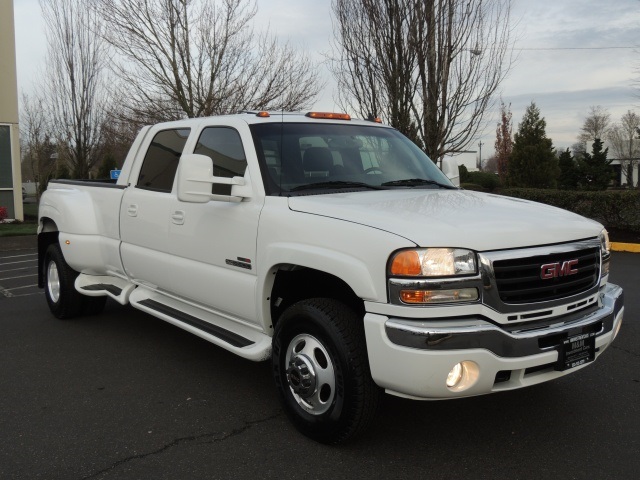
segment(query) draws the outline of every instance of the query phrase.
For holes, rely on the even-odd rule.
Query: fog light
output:
[[[462,361],[464,362],[457,363],[451,370],[447,376],[446,383],[447,387],[452,391],[457,392],[461,392],[470,388],[476,383],[479,377],[479,367],[474,361]]]
[[[457,363],[452,369],[449,373],[446,381],[447,387],[452,388],[459,384],[463,377],[463,368],[461,363]]]

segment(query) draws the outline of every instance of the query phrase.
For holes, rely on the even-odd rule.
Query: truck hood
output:
[[[364,225],[401,236],[420,246],[434,246],[466,248],[481,251],[551,244],[599,236],[602,226],[598,223],[567,211],[542,204],[514,198],[462,190],[417,190],[400,189],[366,192],[341,193],[322,195],[289,197],[289,209],[298,212],[323,216]]]

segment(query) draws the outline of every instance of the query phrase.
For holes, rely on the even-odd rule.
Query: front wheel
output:
[[[272,358],[273,374],[281,400],[288,415],[298,430],[318,442],[335,444],[343,442],[363,432],[374,419],[381,394],[380,388],[375,385],[370,374],[362,321],[354,312],[341,302],[331,299],[316,298],[301,301],[291,306],[284,312],[275,329]]]

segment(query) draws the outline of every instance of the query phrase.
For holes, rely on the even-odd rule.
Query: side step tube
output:
[[[132,306],[165,321],[196,335],[212,343],[249,360],[256,361],[263,361],[269,359],[271,355],[271,337],[267,335],[256,327],[251,326],[222,313],[217,313],[148,289],[140,284],[131,295],[129,300]]]
[[[76,290],[84,295],[91,296],[108,296],[124,306],[129,302],[129,298],[132,292],[135,290],[136,286],[124,279],[110,276],[100,276],[80,274],[75,281],[75,286]]]
[[[138,303],[155,311],[172,317],[195,328],[197,328],[226,342],[235,347],[243,348],[254,344],[255,342],[225,329],[212,324],[186,313],[163,304],[152,299],[148,299],[138,302]]]

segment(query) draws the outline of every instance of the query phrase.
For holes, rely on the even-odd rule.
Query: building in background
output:
[[[23,220],[22,188],[19,143],[17,78],[16,69],[15,38],[13,0],[1,0],[0,5],[0,66],[0,128],[0,207],[6,207],[8,218],[12,219]]]
[[[625,162],[629,161],[621,160],[616,158],[610,159],[612,160],[610,167],[613,171],[613,175],[612,186],[617,187],[623,186],[628,188],[637,187],[638,185],[638,159],[635,159],[632,169],[632,178],[628,178],[623,172],[623,168],[626,167]]]

